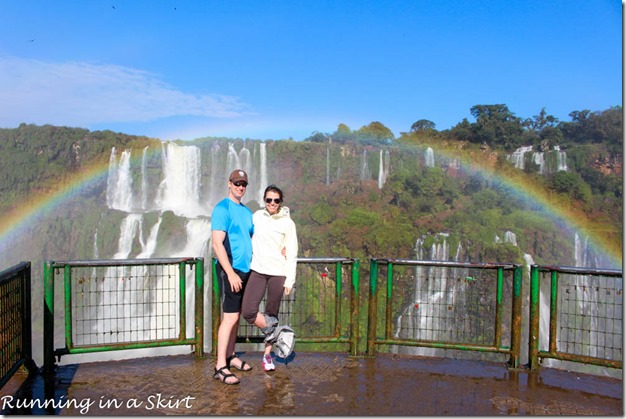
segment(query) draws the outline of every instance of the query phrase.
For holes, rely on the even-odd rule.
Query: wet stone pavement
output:
[[[28,380],[10,396],[4,396],[5,406],[0,406],[3,414],[53,414],[79,416],[86,415],[220,415],[373,416],[410,416],[577,415],[623,416],[623,381],[618,379],[547,369],[534,374],[523,370],[509,370],[505,365],[487,362],[382,354],[372,358],[354,358],[334,353],[294,353],[288,363],[275,360],[276,371],[265,373],[261,365],[261,352],[244,352],[239,355],[255,367],[249,372],[235,371],[241,380],[240,385],[228,386],[212,378],[214,361],[212,357],[196,358],[189,354],[59,366],[56,374],[55,397],[57,408],[9,408],[20,400],[37,399],[44,402],[44,385],[40,376]]]

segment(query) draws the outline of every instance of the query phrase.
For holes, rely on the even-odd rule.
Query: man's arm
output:
[[[212,230],[212,244],[213,252],[222,268],[227,275],[227,277],[233,292],[239,292],[242,288],[242,282],[240,277],[235,272],[230,263],[225,247],[223,243],[226,237],[226,232],[219,230]]]

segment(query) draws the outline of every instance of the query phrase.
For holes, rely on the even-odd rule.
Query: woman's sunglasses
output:
[[[283,201],[279,198],[273,198],[275,199],[270,198],[266,198],[265,201],[265,202],[269,204],[273,202],[272,201],[276,204],[279,204]]]

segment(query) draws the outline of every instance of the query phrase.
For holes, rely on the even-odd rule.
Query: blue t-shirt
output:
[[[218,203],[213,210],[211,218],[211,230],[226,231],[224,245],[230,262],[232,267],[242,272],[249,272],[252,255],[252,249],[251,236],[253,235],[254,229],[252,218],[252,212],[243,204],[237,204],[229,198],[225,198]]]

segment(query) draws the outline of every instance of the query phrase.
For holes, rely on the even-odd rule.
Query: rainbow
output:
[[[551,194],[536,184],[527,176],[518,170],[513,170],[506,174],[496,173],[494,168],[483,155],[479,158],[469,158],[468,154],[464,154],[461,160],[461,165],[489,177],[493,182],[506,189],[516,198],[532,203],[543,214],[550,218],[564,231],[571,233],[573,238],[577,231],[581,237],[588,237],[589,243],[597,254],[603,254],[616,266],[621,268],[623,259],[622,236],[620,231],[606,227],[602,222],[592,219],[586,214],[579,210],[560,202],[558,194]],[[460,158],[458,154],[439,148],[435,151],[449,159]],[[617,241],[616,235],[620,235]]]
[[[513,173],[508,175],[496,174],[492,167],[482,159],[475,158],[469,159],[465,158],[461,162],[462,166],[479,172],[489,177],[492,181],[509,190],[518,198],[532,203],[558,224],[562,230],[571,232],[573,238],[574,231],[589,238],[589,242],[597,253],[606,255],[617,266],[622,267],[622,259],[621,232],[613,230],[608,231],[605,226],[573,208],[558,203],[556,197],[550,195],[544,190],[531,183],[526,176],[521,175],[517,176]],[[72,175],[62,183],[8,211],[2,215],[0,222],[0,245],[17,236],[30,224],[61,203],[79,194],[86,188],[98,182],[104,181],[108,173],[108,160],[93,165]],[[449,158],[457,158],[459,156],[438,148],[436,152]],[[613,235],[610,239],[606,238],[607,234]],[[620,241],[614,237],[619,234]],[[132,158],[138,160],[141,156]]]
[[[41,216],[58,205],[72,197],[77,195],[87,187],[103,180],[108,174],[108,161],[105,163],[99,163],[88,168],[77,172],[73,174],[63,182],[50,188],[48,191],[40,193],[8,211],[2,215],[0,222],[0,244],[20,234],[28,225]]]

